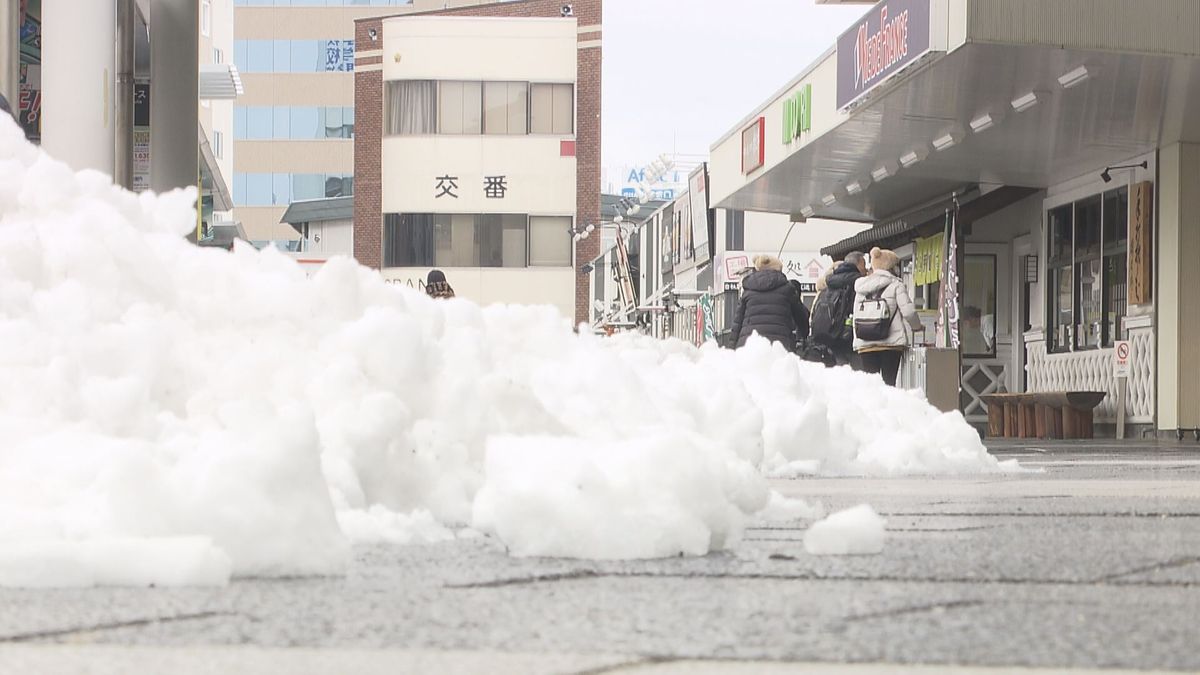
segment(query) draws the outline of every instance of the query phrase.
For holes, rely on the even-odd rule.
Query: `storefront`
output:
[[[1200,93],[1200,3],[1182,1],[1089,3],[1084,0],[981,2],[977,0],[889,0],[873,7],[815,64],[712,147],[713,202],[718,207],[790,213],[794,218],[831,217],[872,222],[875,227],[823,251],[835,257],[876,245],[891,247],[906,259],[905,277],[924,312],[927,342],[955,347],[961,355],[961,411],[975,422],[984,418],[986,393],[1027,391],[1107,391],[1096,414],[1101,433],[1112,429],[1120,404],[1113,364],[1117,344],[1124,341],[1131,352],[1124,420],[1140,432],[1190,430],[1200,426],[1200,301],[1194,292],[1200,273],[1192,262],[1200,252]],[[745,131],[762,125],[765,148],[747,148]]]

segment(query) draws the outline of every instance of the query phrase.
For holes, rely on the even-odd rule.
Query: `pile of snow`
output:
[[[496,535],[517,555],[632,557],[702,553],[735,545],[747,517],[770,503],[763,471],[802,467],[813,473],[862,475],[998,471],[999,466],[958,414],[942,415],[911,395],[885,387],[876,378],[804,363],[759,339],[738,352],[634,336],[607,339],[575,334],[552,307],[478,307],[464,300],[438,301],[384,283],[377,274],[345,259],[330,261],[312,279],[277,251],[199,249],[182,240],[194,225],[193,192],[129,195],[96,172],[75,173],[26,144],[14,124],[0,118],[0,343],[0,581],[0,585],[115,583],[220,583],[229,575],[335,574],[344,570],[353,541],[444,541],[465,525]],[[159,564],[110,574],[110,551],[127,550],[132,560],[145,545]],[[156,570],[167,565],[194,573],[171,577]],[[78,569],[46,563],[67,557]]]
[[[804,540],[805,550],[812,555],[859,555],[878,554],[883,550],[885,535],[885,521],[867,504],[861,504],[852,508],[837,512],[811,525],[805,533]]]

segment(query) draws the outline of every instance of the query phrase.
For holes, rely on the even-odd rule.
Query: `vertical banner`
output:
[[[1152,196],[1153,186],[1151,182],[1143,182],[1132,186],[1129,202],[1128,235],[1128,304],[1133,305],[1149,304],[1152,300],[1153,261],[1152,254],[1153,232],[1152,207]]]
[[[944,346],[953,349],[958,349],[960,345],[959,326],[959,291],[957,229],[956,214],[948,210],[946,215],[948,230],[948,251],[946,257],[942,288],[942,324],[945,330]]]
[[[714,303],[714,297],[707,293],[698,300],[698,311],[700,312],[697,344],[717,339],[716,338]]]
[[[134,84],[134,120],[132,158],[132,189],[135,193],[149,189],[150,183],[150,84]]]

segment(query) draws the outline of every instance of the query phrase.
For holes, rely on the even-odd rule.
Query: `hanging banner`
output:
[[[958,349],[960,345],[959,324],[959,305],[957,264],[958,260],[956,219],[952,212],[948,211],[946,216],[949,229],[949,244],[944,269],[942,291],[942,324],[945,329],[945,346],[952,349]]]
[[[915,241],[914,276],[914,283],[917,287],[939,282],[941,277],[944,237],[942,233]]]
[[[714,300],[713,295],[706,294],[698,300],[698,312],[700,313],[697,330],[698,336],[698,344],[716,339]]]

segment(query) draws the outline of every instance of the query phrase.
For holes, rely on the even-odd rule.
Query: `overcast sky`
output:
[[[710,145],[819,57],[853,21],[864,14],[870,5],[815,5],[813,0],[604,0],[603,109],[603,164],[607,167],[646,164],[660,153],[707,154]]]

